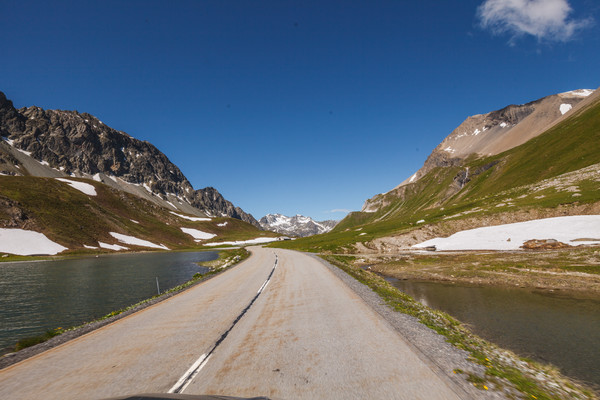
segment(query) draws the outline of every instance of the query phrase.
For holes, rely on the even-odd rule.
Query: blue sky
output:
[[[331,210],[358,210],[369,196],[391,189],[421,167],[430,151],[468,116],[578,88],[597,88],[600,84],[600,3],[593,0],[326,1],[212,1],[0,2],[0,88],[18,107],[34,105],[46,108],[85,111],[96,116],[109,126],[154,144],[177,165],[196,188],[215,186],[225,197],[259,218],[267,213],[302,214],[319,219],[341,219],[345,214]]]

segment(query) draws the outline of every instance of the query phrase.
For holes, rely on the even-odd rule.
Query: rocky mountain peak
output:
[[[36,106],[26,107],[16,110],[11,101],[0,91],[0,135],[8,140],[9,146],[5,151],[4,164],[11,164],[8,160],[16,159],[27,171],[5,165],[6,173],[42,176],[74,176],[94,179],[116,188],[127,191],[173,209],[194,214],[226,215],[244,220],[260,227],[253,217],[224,199],[215,188],[195,190],[180,170],[167,157],[149,142],[136,139],[124,132],[113,129],[91,114],[60,110],[46,110]],[[0,173],[3,167],[0,161]]]
[[[312,218],[298,214],[292,217],[290,217],[280,214],[267,214],[258,221],[263,229],[284,234],[290,236],[306,237],[327,232],[334,228],[338,221],[329,220],[325,221],[314,221]]]

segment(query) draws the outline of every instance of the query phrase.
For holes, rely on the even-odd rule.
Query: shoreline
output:
[[[596,247],[587,248],[533,251],[505,252],[475,251],[465,252],[435,252],[419,253],[409,252],[393,254],[348,254],[343,256],[354,258],[353,265],[381,275],[385,278],[426,282],[432,282],[466,286],[478,286],[516,288],[545,291],[551,293],[568,295],[577,298],[600,299],[600,250]]]
[[[212,267],[209,272],[202,275],[198,278],[193,277],[189,280],[179,285],[160,294],[143,300],[119,310],[115,310],[103,317],[66,330],[60,334],[40,343],[0,356],[0,370],[20,362],[77,338],[128,316],[149,307],[166,300],[198,285],[209,280],[238,265],[250,256],[248,255],[227,265],[229,258],[224,258],[223,263],[221,267]],[[211,262],[221,259],[222,249],[217,250],[208,250],[218,253],[219,257]],[[114,253],[118,255],[122,253]]]
[[[202,247],[204,248],[191,248],[168,250],[164,250],[160,249],[156,250],[133,250],[113,251],[109,250],[105,252],[78,252],[70,254],[60,255],[32,255],[28,256],[10,255],[4,259],[4,257],[0,257],[0,268],[3,263],[16,263],[35,262],[54,261],[92,257],[101,256],[121,255],[130,254],[160,253],[183,252],[209,252],[211,251],[218,252],[222,250],[228,250],[228,248],[217,248],[215,249]],[[11,260],[11,256],[20,258],[16,260]]]
[[[435,363],[440,362],[438,353],[428,343],[427,335],[435,334],[455,350],[466,351],[469,355],[467,359],[481,369],[475,371],[458,368],[453,370],[467,386],[471,385],[477,389],[475,398],[483,398],[494,394],[503,398],[522,398],[523,394],[528,398],[584,398],[597,399],[600,394],[600,388],[564,375],[554,365],[541,363],[522,357],[474,334],[469,328],[446,313],[427,307],[393,286],[379,274],[360,267],[353,262],[348,262],[352,255],[342,255],[338,256],[322,255],[324,260],[354,281],[352,286],[367,286],[376,298],[373,308],[389,315],[391,319],[387,318],[403,335],[407,330],[428,331],[428,333],[409,334],[409,340],[414,340],[417,348]],[[397,324],[390,321],[395,320],[415,320],[421,327],[414,327],[408,322]],[[449,362],[450,358],[442,358],[441,363]],[[360,297],[364,296],[357,292]]]

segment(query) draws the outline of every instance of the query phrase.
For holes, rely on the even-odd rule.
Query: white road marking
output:
[[[264,290],[270,282],[271,279],[278,264],[278,257],[275,253],[275,262],[272,271],[255,296],[248,305],[234,321],[228,330],[224,333],[207,354],[203,354],[199,358],[186,372],[169,391],[168,393],[182,393],[199,373],[204,366],[205,366],[215,350],[227,336],[241,318],[249,309]]]
[[[179,393],[186,389],[189,384],[206,364],[209,358],[206,354],[202,354],[202,355],[186,372],[168,392],[169,393]]]

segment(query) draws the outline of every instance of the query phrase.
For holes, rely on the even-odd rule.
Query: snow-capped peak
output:
[[[569,91],[562,94],[575,96],[582,97],[586,97],[592,94],[595,90],[593,89],[577,89],[579,90]]]
[[[327,232],[333,228],[338,221],[328,221],[318,222],[309,217],[298,214],[292,217],[288,217],[281,214],[269,214],[260,219],[259,223],[263,229],[277,232],[292,236],[297,236],[304,237]]]

